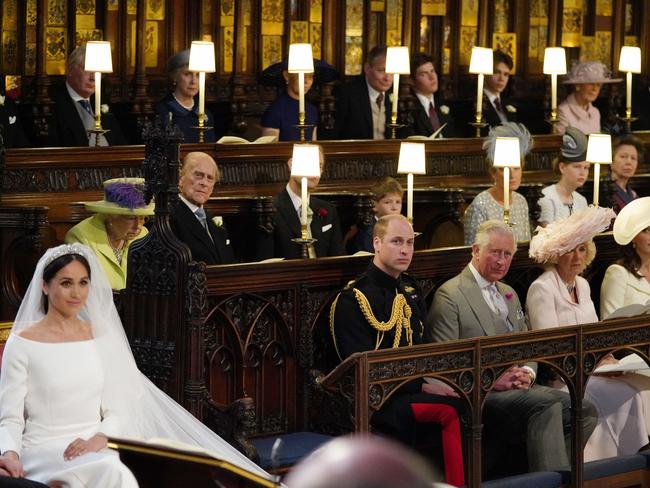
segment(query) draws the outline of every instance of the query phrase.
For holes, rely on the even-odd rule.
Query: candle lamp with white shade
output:
[[[620,118],[625,121],[628,131],[631,131],[631,123],[637,119],[632,117],[632,73],[641,74],[641,50],[639,47],[627,46],[623,46],[621,49],[619,63],[619,71],[626,72],[626,116]]]
[[[89,41],[86,45],[84,70],[94,72],[95,84],[95,98],[94,117],[95,121],[94,128],[87,131],[90,134],[95,134],[95,145],[99,147],[100,136],[109,131],[102,128],[101,121],[101,73],[112,73],[112,59],[110,42],[106,41]]]
[[[503,168],[503,187],[504,191],[503,198],[503,207],[504,223],[509,224],[510,196],[509,179],[510,181],[510,168],[521,168],[521,159],[519,142],[519,138],[515,137],[497,137],[495,143],[495,147],[493,163],[494,168]]]
[[[205,138],[205,131],[212,129],[206,125],[205,102],[205,89],[206,73],[211,73],[216,72],[214,43],[209,41],[192,41],[189,60],[188,71],[199,72],[199,97],[198,118],[199,124],[197,128],[199,131],[199,142],[204,142]]]
[[[593,201],[593,206],[599,206],[600,165],[605,164],[612,165],[612,159],[611,136],[608,134],[598,134],[589,134],[586,161],[594,165]]]
[[[482,111],[483,92],[484,76],[493,74],[493,50],[489,48],[479,47],[474,46],[472,52],[470,62],[469,72],[478,75],[477,84],[477,94],[476,103],[475,122],[469,124],[476,128],[476,137],[480,137],[481,129],[488,125],[482,121],[483,116]]]
[[[302,246],[302,258],[309,258],[309,248],[317,240],[311,237],[308,226],[308,210],[309,206],[308,185],[308,177],[320,177],[320,150],[318,145],[312,144],[294,144],[293,148],[291,168],[291,177],[299,177],[301,182],[301,212],[300,216],[301,228],[301,237],[292,239],[292,241]]]
[[[298,73],[299,97],[298,124],[295,126],[299,129],[301,143],[305,141],[305,131],[310,125],[305,124],[305,104],[304,81],[305,73],[314,73],[314,68],[312,46],[308,43],[296,43],[289,46],[288,73]]]
[[[407,174],[407,217],[409,222],[413,223],[413,198],[414,174],[426,174],[425,144],[421,143],[416,143],[402,142],[400,146],[400,151],[399,155],[398,168],[397,172],[400,174]]]
[[[556,124],[559,120],[557,116],[557,76],[567,74],[565,49],[561,47],[550,47],[545,49],[543,71],[543,73],[551,76],[551,115],[550,120],[551,124]]]
[[[393,87],[392,100],[391,123],[387,124],[391,129],[391,138],[396,139],[396,129],[401,126],[397,123],[398,113],[399,79],[401,74],[410,74],[410,60],[408,47],[404,46],[387,47],[386,62],[386,73],[393,74]]]

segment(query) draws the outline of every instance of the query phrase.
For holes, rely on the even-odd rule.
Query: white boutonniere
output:
[[[388,100],[391,104],[393,99],[393,94],[392,92],[388,94]]]
[[[5,96],[1,95],[0,96],[0,106],[4,106],[5,100]]]
[[[103,114],[107,114],[109,111],[109,105],[105,104],[101,104],[100,109],[101,113]]]
[[[441,105],[439,108],[440,112],[445,115],[448,115],[450,111],[450,108],[446,105]]]
[[[506,110],[510,113],[515,113],[517,112],[517,108],[515,106],[511,105],[506,105]]]
[[[216,216],[212,218],[213,223],[218,227],[222,227],[223,225],[223,217],[221,216]]]

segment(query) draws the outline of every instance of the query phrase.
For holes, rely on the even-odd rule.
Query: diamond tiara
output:
[[[65,244],[58,246],[54,248],[50,248],[44,255],[44,265],[46,266],[56,259],[64,255],[73,254],[79,254],[88,260],[88,248],[78,243],[74,243],[72,244]]]

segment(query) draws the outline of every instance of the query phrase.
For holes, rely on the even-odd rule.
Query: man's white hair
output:
[[[513,240],[513,256],[516,251],[517,247],[513,231],[509,225],[499,220],[488,220],[481,223],[478,228],[473,245],[477,245],[480,249],[484,249],[489,245],[492,234],[496,234],[497,233],[510,236]]]

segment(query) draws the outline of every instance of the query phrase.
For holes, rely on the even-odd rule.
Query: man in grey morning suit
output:
[[[510,227],[499,221],[491,220],[480,224],[472,250],[472,261],[459,275],[446,282],[436,292],[427,319],[425,340],[438,342],[528,330],[527,323],[515,290],[498,281],[507,274],[516,246]],[[484,413],[487,425],[498,429],[500,441],[489,449],[508,449],[506,439],[526,442],[529,471],[537,471],[569,469],[570,465],[567,450],[570,444],[571,402],[568,394],[546,386],[534,385],[537,365],[531,363],[521,366],[513,366],[495,382],[491,393],[487,396]],[[584,400],[584,439],[588,439],[596,425],[597,413],[593,405]],[[486,452],[493,460],[498,453]]]

